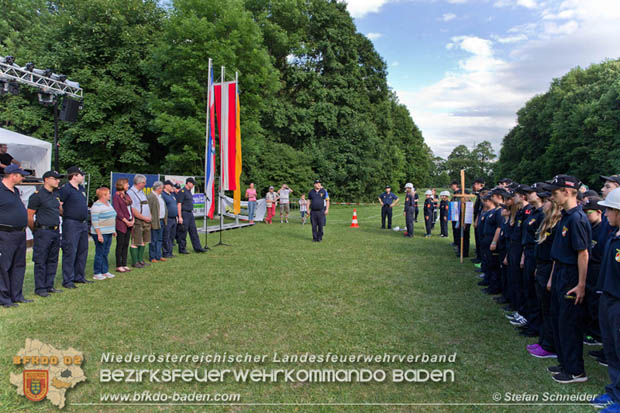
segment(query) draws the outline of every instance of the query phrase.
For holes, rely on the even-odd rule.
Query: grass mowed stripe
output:
[[[310,224],[302,226],[296,213],[291,214],[290,224],[264,225],[224,232],[223,238],[231,247],[218,247],[207,253],[183,256],[139,270],[59,294],[11,309],[0,309],[0,351],[5,362],[0,364],[0,409],[38,411],[54,408],[47,402],[35,404],[18,395],[8,381],[12,358],[23,345],[25,338],[35,338],[59,348],[73,347],[85,353],[84,371],[89,379],[67,393],[67,411],[94,409],[71,404],[98,402],[101,392],[226,392],[241,393],[241,403],[491,403],[495,392],[530,393],[600,393],[607,380],[606,369],[587,358],[586,367],[590,381],[579,385],[556,385],[544,369],[555,360],[538,360],[526,354],[525,345],[534,341],[520,337],[506,321],[497,305],[478,291],[471,263],[459,264],[447,239],[438,238],[438,224],[431,239],[424,239],[422,219],[416,224],[414,240],[390,230],[380,230],[379,207],[357,207],[360,229],[349,229],[353,207],[334,207],[330,209],[323,243],[312,243]],[[315,368],[374,369],[454,369],[454,383],[392,383],[389,378],[383,383],[236,383],[230,379],[223,383],[99,383],[100,368],[212,368],[311,369]],[[186,354],[219,353],[268,355],[266,364],[223,363],[214,365],[180,364],[101,364],[102,352],[145,354]],[[448,354],[457,353],[456,363],[327,363],[321,364],[273,363],[273,352],[281,354]],[[95,406],[100,411],[173,410],[205,410],[199,406],[146,406]],[[524,407],[446,406],[433,409],[459,411],[524,409]],[[586,406],[542,407],[527,407],[536,411],[592,411]],[[398,406],[375,406],[363,410],[423,411],[430,407]],[[24,287],[27,297],[33,298],[33,266],[29,265]],[[394,226],[405,226],[401,206],[394,210]],[[257,407],[235,406],[220,408],[226,411],[257,411]],[[262,411],[291,411],[293,406],[264,406]],[[311,410],[359,410],[359,408],[322,406]],[[86,275],[92,277],[92,244]],[[115,268],[112,249],[109,268]],[[219,237],[209,236],[211,246]]]

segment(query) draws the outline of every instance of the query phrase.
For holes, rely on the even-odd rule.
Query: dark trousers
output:
[[[60,234],[58,230],[38,229],[33,233],[34,239],[33,252],[35,291],[37,293],[46,292],[54,287],[55,276],[57,271],[60,246]]]
[[[480,232],[479,234],[478,226],[475,226],[474,230],[475,240],[476,257],[477,259],[481,259],[482,255],[481,248],[481,244],[480,246],[482,239]]]
[[[381,210],[382,228],[385,228],[385,225],[386,217],[388,222],[387,227],[389,229],[391,229],[392,225],[392,209],[389,205],[385,204],[384,203]]]
[[[26,232],[22,231],[8,232],[0,231],[0,305],[6,305],[23,299],[22,289],[26,266]]]
[[[417,207],[414,207],[414,221],[416,222],[418,221],[419,207],[415,206]]]
[[[521,314],[528,320],[529,328],[535,331],[540,332],[541,320],[540,308],[537,301],[535,273],[536,269],[536,256],[534,246],[524,248],[524,265],[523,272],[524,302],[525,314]]]
[[[202,249],[196,226],[194,217],[193,212],[183,211],[182,212],[183,225],[178,225],[179,231],[179,236],[178,240],[179,246],[179,251],[186,251],[187,240],[186,240],[188,231],[189,233],[191,242],[194,250],[198,251]]]
[[[414,236],[414,212],[413,207],[408,207],[405,212],[405,218],[406,222],[407,234],[410,238]]]
[[[551,300],[551,305],[550,309],[554,336],[559,364],[565,373],[576,375],[584,373],[583,346],[583,335],[582,326],[584,311],[583,303],[576,305],[574,299],[565,298],[566,293],[578,284],[578,270],[576,265],[566,265],[556,262],[555,269],[552,277]]]
[[[63,286],[74,285],[75,282],[81,282],[85,281],[85,269],[88,252],[88,227],[86,223],[69,219],[64,219],[62,226],[61,245],[63,253],[62,260]]]
[[[116,245],[115,253],[116,259],[116,267],[123,267],[127,266],[127,262],[128,248],[130,243],[131,235],[131,231],[128,227],[128,230],[124,233],[117,230]]]
[[[600,294],[596,292],[597,290],[596,286],[600,269],[600,264],[594,264],[590,263],[588,267],[586,286],[585,308],[586,312],[584,322],[584,326],[585,334],[589,335],[598,340],[601,340],[601,333],[599,325],[599,319],[598,315]]]
[[[522,278],[522,270],[520,267],[520,261],[522,252],[521,245],[517,242],[511,242],[508,252],[508,287],[511,305],[517,310],[523,309],[524,298],[523,300]]]
[[[463,257],[469,257],[470,240],[470,230],[471,224],[465,224],[463,228]],[[457,248],[460,250],[461,233],[460,222],[453,222],[453,234]]]
[[[171,257],[173,254],[173,245],[177,230],[177,226],[176,217],[168,217],[167,223],[163,229],[162,254],[163,257]]]
[[[440,217],[440,234],[446,237],[448,236],[448,225],[447,216],[442,216],[444,217]]]
[[[314,241],[321,241],[323,236],[324,215],[323,210],[311,210],[310,215],[312,231]]]
[[[607,394],[611,396],[615,403],[620,403],[620,299],[614,297],[604,292],[600,298],[599,311],[599,317],[603,343],[603,349],[608,365],[608,373],[610,378],[610,382],[605,389]]]
[[[556,353],[556,347],[554,341],[552,321],[550,316],[551,294],[546,287],[549,277],[550,277],[553,264],[552,262],[541,262],[537,262],[535,280],[536,278],[536,291],[537,301],[541,318],[539,333],[539,345],[545,350],[552,353]]]
[[[453,241],[454,245],[460,248],[460,230],[458,227],[458,222],[454,221],[452,221],[452,225]]]
[[[426,235],[431,235],[432,230],[432,226],[433,220],[432,222],[433,217],[432,212],[430,213],[426,213],[425,211],[424,215],[425,225]]]
[[[508,273],[508,265],[504,265],[504,260],[506,257],[506,251],[502,250],[499,255],[500,271],[499,270],[500,277],[500,281],[502,293],[503,298],[510,302],[511,297],[509,291],[508,278],[509,280]]]

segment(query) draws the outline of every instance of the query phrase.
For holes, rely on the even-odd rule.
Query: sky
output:
[[[400,102],[406,105],[435,155],[447,157],[455,146],[464,144],[470,147],[484,140],[490,141],[498,154],[504,136],[516,123],[516,112],[533,96],[547,91],[552,81],[578,66],[585,68],[592,64],[620,57],[620,0],[346,0],[348,10],[354,18],[358,31],[370,38],[388,66],[388,83],[397,94]]]

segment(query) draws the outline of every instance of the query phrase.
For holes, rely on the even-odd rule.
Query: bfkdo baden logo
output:
[[[26,398],[36,402],[43,400],[48,393],[49,375],[47,370],[23,370],[23,391]]]
[[[79,383],[87,379],[81,367],[84,360],[82,353],[72,348],[65,350],[57,349],[38,340],[26,339],[25,347],[20,350],[17,355],[13,357],[13,366],[23,366],[24,370],[20,374],[10,373],[10,382],[17,387],[17,393],[34,402],[40,402],[46,399],[59,408],[63,408],[65,404],[65,395],[67,390],[74,387]]]

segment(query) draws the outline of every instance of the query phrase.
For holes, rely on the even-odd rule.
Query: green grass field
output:
[[[180,255],[170,261],[44,298],[33,295],[33,264],[29,260],[24,288],[27,298],[34,298],[35,302],[10,309],[0,309],[0,411],[57,411],[49,401],[34,403],[16,394],[15,387],[9,383],[9,373],[22,371],[10,363],[28,337],[64,349],[72,347],[85,353],[83,368],[89,380],[67,392],[67,411],[274,411],[594,411],[587,406],[478,405],[493,402],[494,393],[537,394],[542,399],[544,392],[564,394],[598,394],[607,382],[607,370],[586,356],[587,384],[557,385],[545,370],[554,360],[537,360],[526,353],[525,346],[535,340],[519,337],[498,306],[487,296],[480,293],[472,263],[459,264],[447,239],[440,238],[438,224],[431,239],[423,239],[422,215],[414,239],[403,238],[402,233],[380,229],[380,209],[376,206],[358,208],[359,229],[350,229],[353,207],[331,207],[323,243],[311,243],[311,225],[300,225],[297,211],[289,224],[263,225],[223,232],[224,241],[232,246],[220,246],[205,254]],[[454,369],[454,382],[442,383],[340,383],[238,383],[230,379],[222,383],[99,383],[99,371],[105,368],[220,368],[300,369],[323,368],[352,369]],[[187,405],[99,405],[101,393],[139,392],[159,392],[240,393],[240,399],[235,405],[221,406]],[[105,364],[100,361],[102,352],[145,354],[203,354],[216,353],[270,355],[265,363],[178,364]],[[324,354],[361,355],[457,354],[455,363],[373,363],[277,364],[270,359],[274,352],[281,354]],[[405,226],[400,205],[394,213],[394,225]],[[473,405],[416,405],[412,403],[464,403]],[[86,277],[92,277],[92,243]],[[213,245],[219,237],[211,235],[208,244]],[[109,268],[115,269],[112,250]]]

